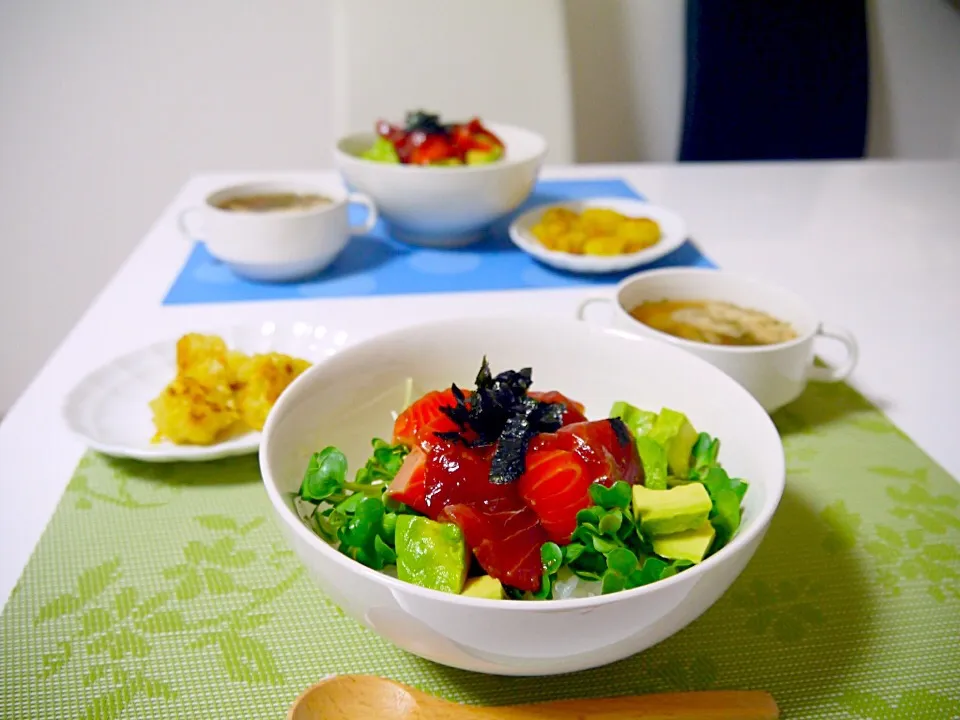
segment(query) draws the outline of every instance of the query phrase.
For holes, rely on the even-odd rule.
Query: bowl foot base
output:
[[[406,244],[429,248],[458,248],[472,244],[482,239],[486,232],[486,228],[460,233],[421,233],[390,226],[390,233],[392,237]]]

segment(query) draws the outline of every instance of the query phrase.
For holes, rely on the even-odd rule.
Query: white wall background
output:
[[[0,15],[0,413],[8,407],[120,264],[182,182],[192,173],[208,170],[306,169],[328,167],[333,130],[331,9],[327,0],[167,0],[1,0]],[[678,146],[683,86],[683,3],[678,0],[566,0],[577,155],[581,161],[673,161]],[[960,157],[960,13],[945,0],[872,0],[873,81],[869,147],[872,156],[911,158]]]

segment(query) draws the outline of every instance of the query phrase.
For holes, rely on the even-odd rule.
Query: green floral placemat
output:
[[[812,386],[801,399],[775,416],[788,453],[789,478],[782,505],[761,548],[741,578],[713,608],[691,626],[647,652],[611,666],[553,679],[492,677],[445,668],[397,650],[337,611],[314,586],[273,525],[254,456],[202,465],[145,465],[86,455],[4,611],[0,628],[3,663],[0,712],[4,718],[281,718],[299,691],[327,673],[369,673],[389,676],[455,700],[496,704],[573,697],[709,688],[769,689],[788,718],[960,718],[960,487],[878,411],[847,386]]]

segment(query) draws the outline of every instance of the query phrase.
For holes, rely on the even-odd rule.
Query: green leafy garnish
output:
[[[397,515],[403,513],[413,513],[408,507],[387,501],[383,493],[398,471],[410,449],[402,445],[391,445],[380,439],[373,439],[373,453],[364,466],[359,469],[353,482],[347,481],[347,460],[341,451],[332,446],[312,455],[297,495],[310,510],[301,513],[318,535],[337,547],[343,553],[369,567],[379,570],[396,563],[395,534]]]
[[[666,489],[668,485],[668,468],[666,450],[654,440],[646,436],[637,436],[635,441],[637,446],[638,452],[644,472],[644,479],[643,484],[647,487],[653,489]]]
[[[551,599],[556,575],[564,561],[564,555],[559,545],[552,542],[546,542],[541,547],[541,558],[543,570],[540,589],[530,595],[535,599]]]
[[[338,491],[346,480],[347,464],[346,458],[340,450],[335,447],[330,446],[317,453],[314,453],[310,460],[300,488],[299,494],[302,499],[316,503],[323,501]]]
[[[541,556],[544,572],[553,575],[558,571],[564,560],[563,553],[559,545],[552,542],[547,542],[541,548]]]
[[[408,447],[402,444],[391,445],[380,439],[374,439],[372,444],[374,449],[372,455],[368,460],[365,466],[357,472],[355,482],[359,484],[388,483],[395,477],[409,451]]]
[[[601,484],[597,483],[590,484],[588,492],[595,505],[605,509],[628,509],[631,501],[631,489],[630,485],[624,482],[617,482],[609,488]]]
[[[691,452],[689,479],[703,482],[709,469],[718,465],[717,461],[720,445],[719,439],[715,439],[705,432],[700,432]]]
[[[601,582],[601,592],[605,594],[640,585],[639,567],[641,559],[651,552],[649,545],[636,525],[630,508],[632,497],[631,487],[628,483],[620,481],[608,488],[595,483],[589,487],[590,498],[597,504],[580,511],[577,515],[577,526],[574,532],[571,544],[562,549],[566,564],[581,580]]]
[[[737,478],[731,478],[722,467],[716,466],[710,468],[703,483],[709,494],[713,505],[709,518],[716,532],[716,538],[713,545],[715,551],[728,543],[739,527],[741,519],[740,507],[741,499],[746,491],[747,484]]]
[[[626,424],[636,437],[646,435],[652,428],[657,416],[656,413],[640,409],[630,404],[623,401],[616,401],[612,407],[609,416],[619,418]]]

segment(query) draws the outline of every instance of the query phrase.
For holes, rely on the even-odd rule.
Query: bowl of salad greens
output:
[[[395,238],[413,245],[441,248],[464,246],[480,240],[488,227],[520,206],[531,194],[547,150],[547,141],[540,135],[524,128],[478,119],[447,119],[418,109],[408,113],[402,124],[380,120],[373,131],[352,133],[341,138],[334,149],[335,161],[346,185],[373,198],[381,217]]]
[[[563,319],[513,317],[434,322],[390,333],[353,346],[308,370],[287,389],[268,418],[259,454],[263,480],[284,533],[318,585],[343,611],[403,649],[449,666],[503,675],[556,674],[597,666],[637,653],[676,632],[707,610],[739,575],[759,545],[782,495],[785,474],[782,444],[769,416],[742,387],[707,363],[664,344]]]

